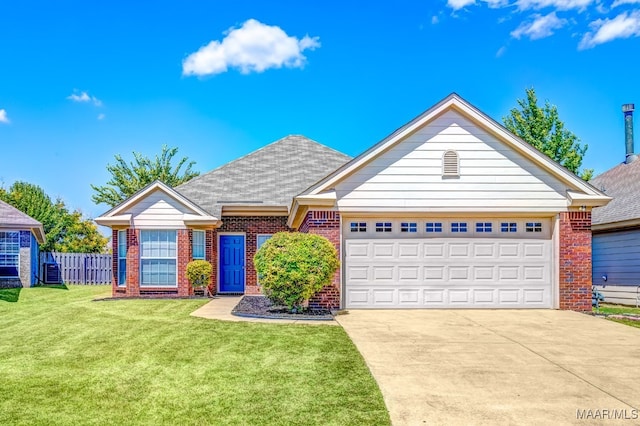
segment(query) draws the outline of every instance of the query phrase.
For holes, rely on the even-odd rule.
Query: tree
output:
[[[161,154],[153,160],[134,151],[134,161],[127,163],[119,154],[115,155],[116,164],[108,164],[107,169],[112,176],[106,185],[100,186],[90,185],[95,192],[91,199],[98,204],[104,203],[114,207],[119,204],[142,188],[156,180],[160,181],[172,187],[186,182],[200,174],[191,170],[196,161],[188,162],[188,157],[183,157],[174,168],[171,161],[178,151],[178,147],[170,148],[163,144]],[[186,165],[185,169],[181,171],[181,168]]]
[[[273,303],[286,306],[290,311],[299,311],[303,301],[308,299],[325,286],[330,284],[335,272],[339,266],[337,251],[331,242],[322,236],[296,232],[280,232],[275,234],[263,244],[254,257],[254,265],[258,274],[260,283],[266,295]]]
[[[503,118],[504,125],[510,131],[543,153],[585,180],[589,180],[593,174],[593,169],[584,169],[580,174],[579,170],[589,145],[581,146],[579,138],[573,133],[565,128],[564,122],[560,120],[556,105],[551,105],[547,99],[543,107],[538,106],[536,94],[534,88],[528,88],[526,92],[526,99],[517,99],[519,108],[510,109],[510,115]]]
[[[90,220],[84,219],[79,211],[69,212],[64,203],[61,199],[57,199],[54,203],[41,187],[25,182],[17,181],[7,189],[0,187],[0,199],[10,204],[19,210],[42,223],[45,234],[45,242],[40,248],[44,251],[97,253],[104,252],[108,241],[98,230],[96,225]]]

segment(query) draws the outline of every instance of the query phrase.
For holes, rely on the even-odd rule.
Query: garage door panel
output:
[[[551,269],[552,249],[551,240],[471,238],[467,240],[442,238],[434,239],[408,239],[365,240],[345,240],[345,302],[347,308],[455,307],[460,308],[532,308],[551,307]]]

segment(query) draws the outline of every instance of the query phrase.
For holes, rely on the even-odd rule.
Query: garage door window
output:
[[[350,225],[350,232],[356,233],[357,232],[366,232],[367,230],[367,226],[366,222],[351,222]]]
[[[466,233],[467,231],[467,223],[465,222],[452,222],[451,225],[451,232],[454,233]]]
[[[376,232],[392,232],[392,223],[390,222],[376,222]]]
[[[540,222],[527,222],[526,225],[526,232],[542,232],[542,223]]]
[[[406,233],[416,233],[417,231],[417,223],[413,222],[402,222],[401,225],[401,232]]]
[[[516,233],[517,231],[517,223],[513,222],[502,222],[501,225],[501,232],[506,233]]]
[[[488,233],[492,232],[492,223],[490,222],[477,222],[476,225],[476,232],[479,233]]]
[[[427,233],[441,233],[442,231],[442,223],[440,222],[427,222],[426,224],[426,228],[425,228]]]

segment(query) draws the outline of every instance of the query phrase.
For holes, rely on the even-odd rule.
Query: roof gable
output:
[[[261,209],[273,211],[274,207],[281,207],[286,214],[292,198],[348,161],[351,157],[305,137],[300,135],[290,135],[249,154],[193,179],[175,188],[176,191],[194,201],[211,214],[220,217],[225,206],[231,211],[245,208],[257,211]]]
[[[606,199],[607,197],[599,191],[518,137],[514,135],[494,120],[473,106],[456,94],[453,93],[417,117],[348,163],[311,187],[301,195],[314,195],[333,188],[342,179],[360,169],[391,149],[409,136],[430,123],[447,112],[453,110],[477,126],[500,140],[509,148],[520,154],[547,171],[559,180],[565,183],[569,189],[597,197]]]
[[[1,200],[0,201],[0,228],[23,229],[28,229],[32,231],[39,243],[43,243],[45,239],[43,225],[38,221],[34,219],[30,216],[11,205]]]

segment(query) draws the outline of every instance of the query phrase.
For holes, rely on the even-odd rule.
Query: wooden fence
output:
[[[40,257],[39,280],[44,283],[62,283],[91,285],[110,284],[112,277],[112,254],[104,254],[72,253],[45,252],[41,252]]]

